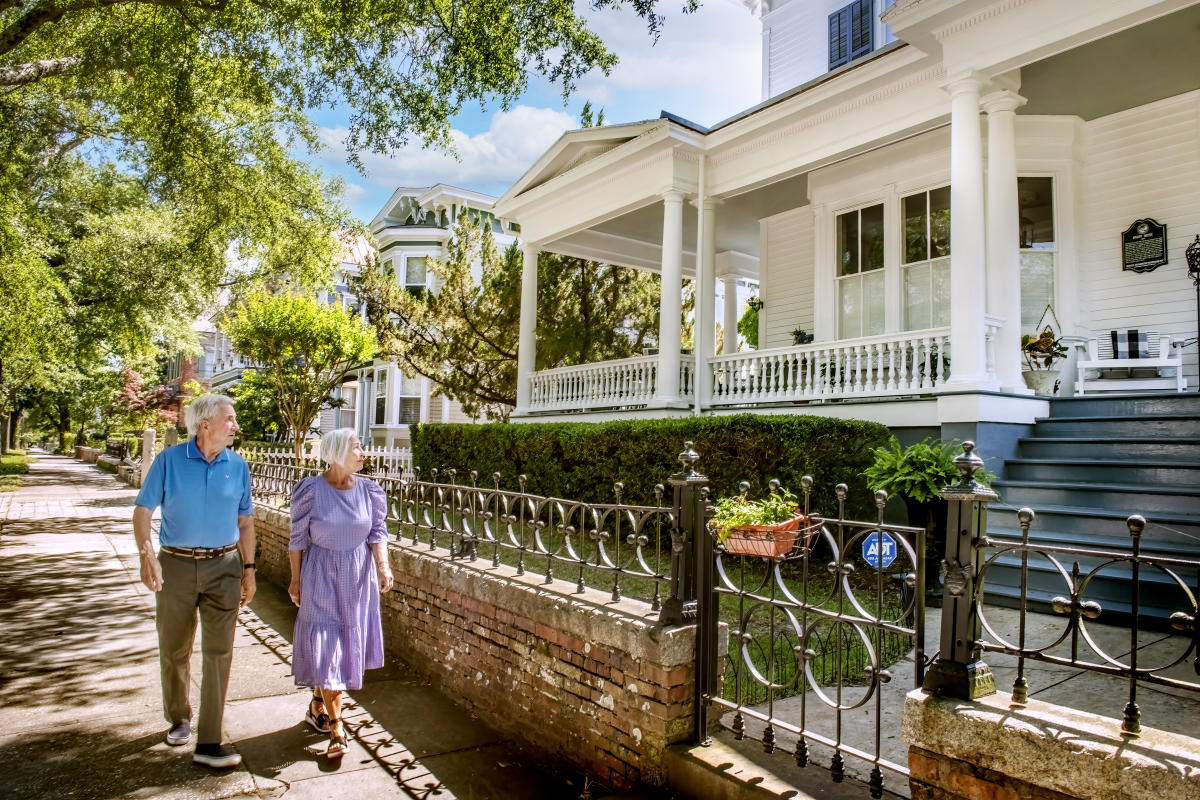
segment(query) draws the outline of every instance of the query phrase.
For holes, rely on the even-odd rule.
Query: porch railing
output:
[[[532,377],[530,411],[578,410],[642,406],[652,403],[658,395],[658,356],[643,356],[632,358],[544,370],[534,373]],[[680,366],[680,386],[681,400],[691,396],[693,389],[694,366],[685,355]]]
[[[948,379],[950,354],[949,327],[912,333],[893,334],[822,344],[807,345],[717,356],[709,361],[712,380],[712,405],[725,405],[911,394],[935,389]]]

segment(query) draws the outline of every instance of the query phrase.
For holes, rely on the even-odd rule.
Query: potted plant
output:
[[[1057,391],[1058,364],[1068,353],[1068,349],[1055,334],[1053,328],[1047,324],[1036,338],[1030,334],[1023,334],[1021,342],[1021,348],[1026,368],[1022,373],[1027,386],[1039,395],[1052,395]]]
[[[779,557],[789,554],[802,535],[806,546],[816,533],[817,526],[805,527],[806,519],[797,503],[797,499],[790,491],[776,486],[766,498],[751,501],[747,496],[748,485],[744,485],[741,495],[719,499],[709,525],[716,535],[717,543],[723,545],[727,552],[765,557]]]
[[[798,327],[791,332],[794,344],[798,346],[814,342],[814,335],[801,328]]]
[[[885,490],[890,496],[900,496],[905,504],[910,525],[925,528],[926,594],[935,597],[941,596],[938,576],[941,562],[945,557],[945,539],[947,504],[940,496],[940,491],[958,480],[959,474],[953,460],[962,450],[959,441],[943,441],[928,438],[903,448],[894,438],[888,445],[873,449],[875,461],[863,474],[871,491]],[[985,469],[975,476],[982,483],[987,484],[994,476]]]

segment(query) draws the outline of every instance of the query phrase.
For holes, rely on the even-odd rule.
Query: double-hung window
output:
[[[383,369],[376,372],[375,381],[375,405],[374,424],[381,425],[386,424],[387,384],[387,370]]]
[[[870,53],[873,48],[873,31],[874,25],[873,0],[855,0],[848,5],[830,14],[828,19],[829,31],[829,70],[833,69]]]
[[[949,325],[950,315],[950,187],[943,187],[921,192],[901,198],[904,239],[902,271],[904,330],[921,330]]]
[[[882,203],[837,215],[836,219],[838,319],[839,338],[844,339],[884,333],[885,313],[884,264],[884,208]]]
[[[422,384],[420,377],[412,377],[401,371],[399,389],[399,424],[408,425],[419,423],[421,402]]]
[[[1055,293],[1055,263],[1057,247],[1053,211],[1053,179],[1049,177],[1018,177],[1018,190],[1020,225],[1021,325],[1022,332],[1034,332],[1048,304],[1052,304]]]
[[[424,293],[427,283],[427,259],[423,256],[405,256],[404,287],[410,292],[418,296]]]

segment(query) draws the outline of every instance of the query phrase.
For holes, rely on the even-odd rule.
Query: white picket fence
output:
[[[368,460],[365,472],[380,477],[397,477],[407,480],[414,478],[411,449],[369,445],[363,448]],[[292,447],[274,447],[248,446],[240,449],[239,453],[248,461],[283,465],[294,464],[296,460]],[[314,442],[309,454],[305,456],[304,462],[315,466],[320,463],[320,451],[319,442]]]

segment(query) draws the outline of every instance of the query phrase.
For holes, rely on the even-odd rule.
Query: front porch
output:
[[[878,398],[904,398],[935,393],[948,383],[951,355],[949,327],[922,331],[720,355],[703,358],[682,355],[678,370],[678,406],[705,410],[731,408],[743,409],[764,405]],[[534,372],[532,378],[527,414],[647,409],[671,407],[660,398],[659,356],[646,356]],[[704,386],[697,404],[696,390]],[[988,361],[990,374],[994,359]]]

